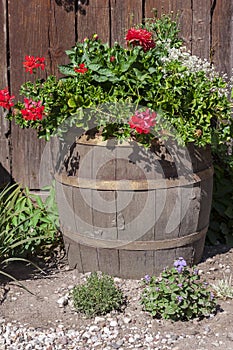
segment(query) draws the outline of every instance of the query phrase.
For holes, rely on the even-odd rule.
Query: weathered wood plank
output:
[[[190,186],[182,187],[181,194],[181,217],[179,237],[184,236],[186,236],[195,232],[204,227],[199,227],[200,202],[201,200],[201,191],[200,184],[195,185],[197,186]],[[192,215],[189,214],[192,213]]]
[[[81,250],[79,243],[76,242],[69,238],[65,236],[64,238],[64,242],[65,246],[66,254],[68,258],[69,267],[73,269],[75,268],[79,271],[77,272],[83,273],[83,267],[81,257],[80,248]]]
[[[65,11],[65,9],[56,5],[56,3],[45,0],[35,0],[29,3],[25,0],[18,2],[16,7],[15,1],[8,0],[9,12],[9,23],[10,61],[10,72],[11,90],[16,96],[20,86],[24,81],[33,80],[32,76],[24,72],[22,63],[26,55],[42,56],[46,58],[47,67],[44,73],[39,72],[38,76],[43,77],[51,73],[57,73],[56,65],[62,62],[65,56],[64,49],[68,48],[74,44],[75,40],[75,31],[74,27],[75,19],[75,13]],[[40,163],[40,158],[44,148],[44,141],[38,141],[35,131],[23,130],[12,124],[12,160],[13,176],[15,180],[34,189],[39,188],[38,175]]]
[[[122,276],[122,278],[132,278],[134,279],[139,278],[139,276],[138,272],[140,271],[140,279],[141,278],[148,274],[149,275],[153,275],[154,273],[154,252],[152,251],[128,251],[120,250],[119,252],[120,272],[120,276]]]
[[[10,160],[9,133],[9,124],[4,117],[4,113],[2,108],[0,108],[0,186],[4,186],[6,183],[10,182],[11,177],[10,174],[11,170],[10,169]],[[0,90],[8,86],[7,75],[7,32],[7,14],[8,16],[7,10],[6,1],[2,0],[0,2],[0,41],[1,45],[0,56]]]
[[[74,233],[76,232],[76,224],[74,215],[73,198],[73,191],[72,187],[68,186],[63,186],[58,182],[56,182],[56,201],[60,204],[58,209],[59,213],[60,222],[62,230],[64,229],[66,231]]]
[[[81,258],[83,269],[83,271],[87,272],[100,271],[99,266],[98,249],[94,247],[82,245],[81,248],[80,252],[81,254]]]
[[[73,233],[77,232],[77,233],[82,235],[82,234],[88,237],[93,237],[93,227],[92,206],[92,190],[90,189],[73,188],[73,192],[72,196],[73,202],[73,208],[70,209],[73,210],[74,214],[75,223],[76,229]]]
[[[232,75],[233,63],[233,2],[228,0],[224,0],[218,1],[211,0],[212,6],[212,10],[211,25],[212,23],[211,32],[212,35],[211,40],[211,59],[214,64],[220,72],[226,73],[230,76]]]
[[[82,10],[79,10],[77,16],[77,33],[78,41],[82,41],[86,37],[90,37],[96,33],[100,39],[104,42],[110,42],[110,31],[109,24],[110,20],[109,15],[109,0],[93,0],[89,2],[88,1],[88,5],[82,5]]]
[[[111,43],[118,42],[123,45],[125,44],[125,37],[127,30],[136,24],[141,23],[142,19],[142,0],[131,0],[123,1],[111,0]]]
[[[202,58],[210,59],[210,41],[211,9],[210,2],[201,0],[193,0],[192,15],[192,41],[191,50],[192,54],[196,55]]]
[[[155,195],[156,206],[155,209],[156,216],[155,229],[155,236],[156,240],[160,240],[178,237],[181,214],[181,196],[180,191],[181,191],[179,187],[175,188],[171,188],[156,190]]]
[[[119,275],[120,272],[119,257],[118,251],[115,249],[98,249],[98,253],[99,267],[100,271],[104,272],[110,275]]]

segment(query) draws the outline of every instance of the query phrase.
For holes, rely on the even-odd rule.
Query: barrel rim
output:
[[[127,179],[123,180],[114,180],[86,179],[78,177],[78,175],[74,176],[69,176],[65,174],[61,174],[55,173],[55,180],[64,185],[81,188],[97,190],[104,190],[127,191],[138,191],[147,190],[162,189],[175,188],[183,186],[188,186],[196,184],[213,176],[214,172],[213,166],[198,172],[189,174],[175,178],[166,179],[166,178],[159,179],[131,180]]]

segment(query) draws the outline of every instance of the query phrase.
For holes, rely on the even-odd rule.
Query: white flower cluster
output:
[[[204,71],[206,75],[210,78],[213,78],[219,75],[215,70],[213,66],[209,63],[207,59],[201,59],[200,57],[193,55],[188,51],[187,51],[185,46],[183,46],[179,48],[168,48],[168,56],[166,57],[162,57],[161,59],[162,63],[167,63],[173,61],[178,61],[182,63],[185,67],[187,67],[189,73],[193,73],[197,72]]]
[[[166,78],[168,73],[166,68],[166,64],[175,61],[179,61],[183,66],[188,69],[179,74],[183,78],[186,74],[186,76],[194,73],[203,72],[205,73],[206,78],[212,81],[213,79],[221,77],[226,84],[226,88],[217,88],[219,95],[223,95],[228,96],[231,88],[231,82],[228,83],[228,78],[226,74],[219,74],[211,63],[207,59],[203,59],[195,55],[193,55],[187,50],[185,46],[178,48],[168,48],[168,55],[161,57],[161,63],[164,65],[162,70]]]

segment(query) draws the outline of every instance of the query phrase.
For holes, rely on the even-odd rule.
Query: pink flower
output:
[[[146,134],[150,133],[150,129],[156,124],[155,117],[156,119],[156,113],[154,112],[150,112],[150,110],[148,108],[147,110],[142,112],[137,111],[136,110],[135,115],[132,116],[129,122],[130,128],[135,129],[138,133],[142,134]]]
[[[38,120],[42,120],[43,116],[44,106],[42,106],[42,102],[40,101],[37,102],[30,99],[25,98],[24,101],[25,109],[22,109],[21,111],[22,115],[25,120],[34,120],[32,121]]]
[[[43,57],[25,56],[25,61],[23,63],[24,67],[26,70],[26,72],[29,72],[31,74],[35,72],[35,69],[40,68],[43,70],[45,69],[45,58]]]
[[[111,56],[110,58],[110,62],[114,62],[116,60],[115,56]]]
[[[142,46],[144,51],[148,51],[150,49],[155,47],[155,43],[152,37],[152,33],[151,33],[144,29],[140,29],[132,28],[128,30],[126,37],[127,44],[131,44],[134,46]]]
[[[80,65],[79,63],[79,67],[80,68],[76,67],[74,69],[75,72],[83,74],[87,72],[88,70],[85,66],[84,62],[83,64],[82,62]]]
[[[10,109],[14,104],[13,105],[13,100],[15,97],[14,95],[10,96],[10,94],[8,88],[6,88],[1,90],[0,91],[0,106],[1,106],[6,109],[10,110]]]

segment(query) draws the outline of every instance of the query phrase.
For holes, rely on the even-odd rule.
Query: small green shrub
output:
[[[96,315],[104,315],[113,310],[120,310],[120,309],[124,302],[124,297],[122,292],[119,288],[115,286],[114,281],[112,277],[104,274],[99,275],[94,271],[88,278],[85,284],[76,286],[72,291],[73,302],[75,308],[78,312],[83,313],[88,317],[92,317]]]
[[[170,319],[176,321],[180,320],[183,321],[191,319],[196,317],[200,318],[206,316],[208,316],[216,311],[216,305],[213,293],[208,289],[207,284],[200,281],[200,276],[197,269],[188,269],[186,262],[183,258],[180,258],[174,262],[174,266],[172,268],[164,270],[159,278],[153,277],[145,276],[145,281],[146,285],[141,298],[141,303],[143,304],[144,310],[148,311],[153,317],[159,318]]]
[[[212,284],[216,297],[226,300],[227,299],[233,299],[233,285],[232,276],[229,276],[228,278],[224,276],[224,279],[222,279],[218,281],[214,284]]]
[[[45,202],[44,203],[38,195],[32,195],[27,188],[21,189],[19,185],[15,184],[11,186],[7,186],[0,194],[0,262],[13,257],[22,257],[27,258],[39,254],[45,254],[47,248],[59,243],[58,229],[58,213],[56,208],[54,187],[50,189],[50,193]]]

